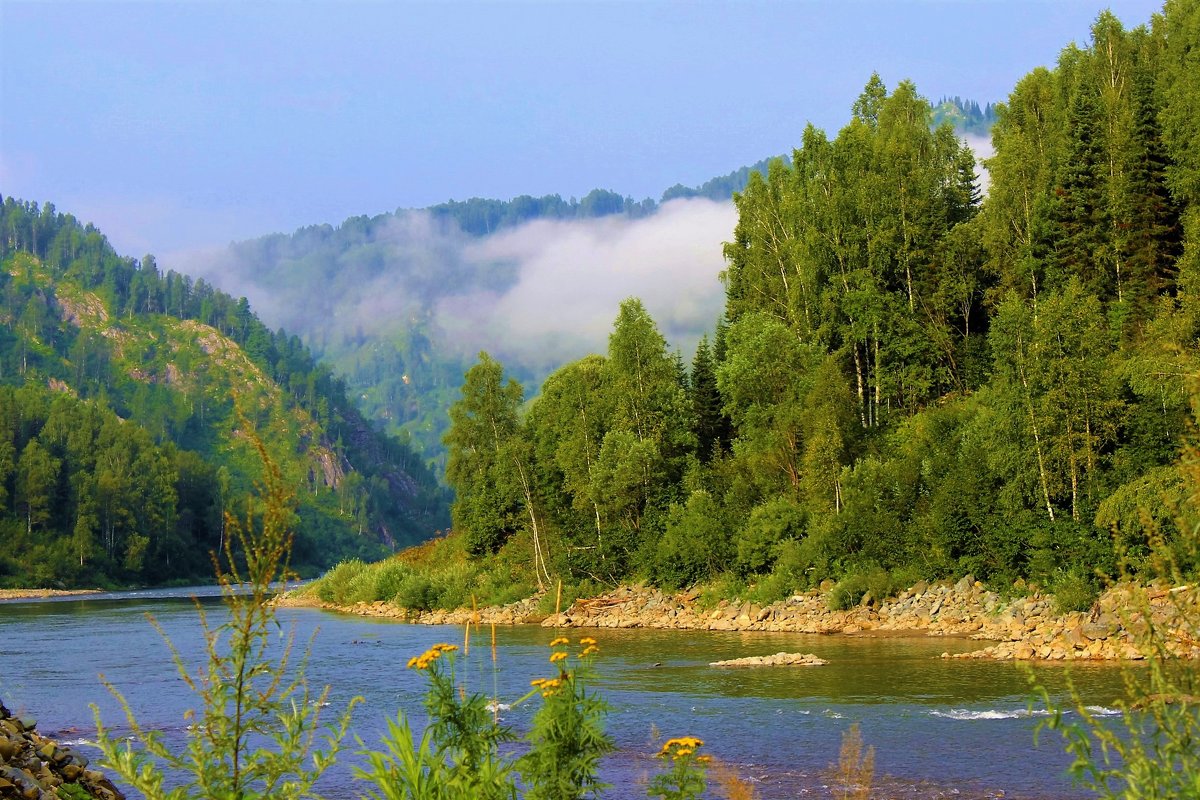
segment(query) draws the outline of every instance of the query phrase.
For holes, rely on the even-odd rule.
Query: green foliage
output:
[[[868,581],[865,575],[859,574],[854,574],[838,582],[830,591],[827,602],[831,610],[840,611],[849,609],[859,605],[868,590]]]
[[[1061,614],[1073,611],[1087,611],[1093,607],[1099,595],[1100,589],[1095,575],[1087,573],[1080,567],[1074,567],[1069,570],[1060,570],[1054,578],[1048,588],[1054,596],[1056,610]]]
[[[592,663],[597,650],[594,639],[585,637],[579,641],[580,649],[573,668],[567,666],[567,659],[558,659],[559,675],[539,685],[544,703],[536,713],[526,738],[530,745],[529,751],[518,760],[518,768],[527,787],[524,797],[528,800],[580,800],[585,797],[598,797],[605,786],[596,779],[600,758],[615,749],[612,739],[605,733],[604,722],[609,706],[595,693],[587,690],[594,677]],[[555,646],[569,646],[568,639],[559,637]],[[559,650],[550,658],[554,662],[559,653],[569,656],[567,650]]]
[[[209,552],[221,549],[222,494],[246,491],[258,477],[257,455],[239,430],[239,412],[255,424],[289,484],[296,488],[305,522],[298,533],[293,559],[298,569],[313,571],[349,555],[381,556],[384,544],[415,542],[446,521],[446,497],[433,476],[405,445],[377,434],[346,398],[344,386],[292,335],[267,329],[241,300],[173,271],[161,272],[151,255],[139,260],[119,257],[100,233],[47,205],[20,202],[10,197],[0,203],[0,305],[7,323],[0,331],[0,384],[12,387],[35,386],[79,399],[126,421],[177,464],[179,501],[173,513],[163,513],[163,471],[140,446],[101,471],[88,461],[89,479],[72,480],[69,491],[81,499],[103,490],[124,507],[140,493],[155,497],[136,523],[150,528],[149,514],[159,515],[159,531],[136,533],[149,539],[143,552],[112,554],[127,536],[120,526],[106,531],[105,510],[97,503],[67,504],[70,514],[56,513],[44,520],[45,483],[4,486],[0,499],[15,502],[12,493],[21,487],[27,533],[45,538],[46,552],[64,550],[60,540],[73,539],[85,548],[73,571],[56,566],[49,579],[63,584],[144,583],[200,578],[209,570]],[[29,453],[26,473],[45,478],[73,443],[64,434],[46,463],[35,463],[38,447]],[[105,544],[105,563],[89,558],[88,539]],[[0,469],[8,451],[0,444]]]
[[[60,800],[92,800],[92,795],[81,785],[77,783],[64,783],[57,788],[57,793]]]
[[[833,610],[847,610],[862,603],[869,597],[871,604],[877,604],[915,582],[913,573],[909,571],[889,572],[877,566],[873,566],[852,573],[836,583],[829,593],[828,600],[829,607]]]
[[[727,525],[721,510],[711,496],[703,492],[694,492],[685,505],[673,505],[668,513],[665,531],[658,543],[654,574],[657,582],[666,587],[677,587],[695,584],[723,569],[729,562],[732,551]]]
[[[292,497],[283,484],[281,475],[259,443],[265,476],[259,505],[248,507],[244,519],[227,517],[229,574],[219,575],[227,620],[213,627],[199,609],[207,659],[194,676],[178,651],[171,645],[179,675],[198,700],[200,708],[187,712],[193,722],[181,751],[170,749],[160,732],[143,728],[120,690],[108,685],[122,706],[132,736],[116,735],[104,725],[96,706],[97,741],[105,766],[148,800],[180,800],[195,797],[223,800],[315,797],[314,784],[335,759],[348,728],[353,701],[333,728],[322,724],[320,714],[328,690],[312,695],[303,674],[307,654],[294,666],[291,638],[280,649],[272,599],[273,584],[293,577],[288,566],[295,517]],[[233,556],[236,543],[245,565],[240,568]]]
[[[367,566],[361,560],[352,560],[339,563],[325,574],[317,584],[316,592],[321,601],[340,604],[348,604],[358,600],[350,589]]]
[[[781,544],[784,540],[799,539],[804,533],[806,518],[802,509],[794,502],[783,497],[757,505],[753,510],[749,519],[737,535],[736,546],[738,567],[746,574],[754,574],[766,571],[774,564]]]
[[[433,541],[380,562],[368,564],[355,560],[340,563],[304,590],[303,594],[314,595],[322,601],[338,605],[384,601],[415,612],[462,607],[498,605],[526,598],[535,590],[535,580],[527,558],[527,541],[518,536],[500,552],[486,561],[468,559],[463,535],[455,535]]]
[[[1200,751],[1195,747],[1200,734],[1199,686],[1194,662],[1179,653],[1193,648],[1200,635],[1200,596],[1195,587],[1197,556],[1200,551],[1200,438],[1200,377],[1191,376],[1193,422],[1177,467],[1182,490],[1173,504],[1179,536],[1171,545],[1156,538],[1149,560],[1159,585],[1174,586],[1169,591],[1128,583],[1121,612],[1143,662],[1125,672],[1126,696],[1117,703],[1122,713],[1118,724],[1096,717],[1076,693],[1071,704],[1079,721],[1069,721],[1031,674],[1031,685],[1052,713],[1043,727],[1059,732],[1074,759],[1070,771],[1076,783],[1096,792],[1098,797],[1127,799],[1194,797],[1200,793]]]

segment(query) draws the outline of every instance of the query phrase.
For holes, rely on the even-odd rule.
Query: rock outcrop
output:
[[[813,654],[779,652],[773,655],[763,656],[752,656],[722,661],[710,662],[711,667],[729,667],[733,668],[767,666],[814,666],[827,665],[827,661]]]
[[[0,702],[0,798],[19,798],[23,800],[55,800],[59,798],[78,798],[84,796],[100,800],[124,800],[124,796],[102,773],[89,769],[89,762],[86,757],[68,747],[61,746],[37,733],[35,720],[28,718],[15,716]]]

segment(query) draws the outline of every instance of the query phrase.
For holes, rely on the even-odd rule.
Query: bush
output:
[[[1061,614],[1073,611],[1086,611],[1094,605],[1099,595],[1099,587],[1096,577],[1087,573],[1083,568],[1076,567],[1069,570],[1060,570],[1056,575],[1050,587],[1054,597],[1056,611]]]
[[[348,561],[341,562],[332,569],[320,580],[316,590],[319,598],[325,602],[340,604],[348,603],[351,592],[351,585],[367,566],[362,561],[355,559]]]
[[[796,539],[803,535],[806,520],[804,512],[793,502],[784,498],[777,498],[756,506],[751,513],[746,525],[739,531],[736,542],[737,564],[740,571],[745,575],[762,573],[770,569],[776,560],[780,543],[788,539]]]
[[[868,590],[868,583],[866,577],[860,574],[854,574],[842,579],[830,591],[828,598],[828,604],[831,610],[840,611],[849,609],[858,605]]]
[[[720,506],[706,492],[694,492],[685,506],[673,505],[668,515],[666,528],[657,548],[655,573],[660,585],[670,588],[692,585],[716,573],[727,563],[730,553],[728,536]]]
[[[404,608],[417,611],[428,611],[437,607],[437,594],[432,581],[426,573],[414,572],[403,581],[394,598],[394,602]]]
[[[752,602],[761,605],[767,605],[790,597],[796,590],[790,576],[779,571],[775,571],[764,577],[748,592],[746,598]]]
[[[411,576],[414,570],[410,565],[400,560],[393,558],[375,565],[373,600],[392,601],[397,597],[405,583]]]

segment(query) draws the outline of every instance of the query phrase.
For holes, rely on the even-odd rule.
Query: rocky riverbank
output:
[[[89,769],[89,759],[70,748],[61,746],[37,733],[34,719],[14,715],[0,702],[0,797],[28,800],[55,800],[59,798],[74,800],[86,797],[96,800],[125,800],[123,795],[102,773]]]
[[[885,632],[964,637],[995,642],[978,650],[952,657],[1009,660],[1114,660],[1142,658],[1136,642],[1151,623],[1166,636],[1169,650],[1182,657],[1200,658],[1196,626],[1200,618],[1200,593],[1191,587],[1159,588],[1116,587],[1104,593],[1088,612],[1056,613],[1053,596],[1037,592],[1014,598],[1004,598],[968,576],[953,584],[918,584],[894,598],[841,611],[830,610],[825,592],[813,591],[766,605],[722,600],[712,609],[701,606],[699,592],[669,593],[642,586],[624,586],[601,596],[578,600],[560,614],[540,614],[538,597],[482,610],[412,612],[385,602],[338,606],[324,604],[314,598],[284,599],[284,604],[313,605],[349,613],[405,619],[418,624],[501,624],[539,623],[547,627],[649,628],[727,631],[758,631],[830,634],[881,635]]]

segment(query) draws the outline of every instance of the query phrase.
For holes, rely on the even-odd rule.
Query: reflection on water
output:
[[[836,759],[842,733],[857,721],[867,744],[876,747],[876,772],[888,775],[889,797],[951,797],[1082,797],[1062,775],[1068,763],[1054,734],[1046,734],[1035,749],[1031,737],[1042,710],[1029,707],[1028,670],[1014,664],[943,659],[939,655],[973,649],[979,644],[965,639],[844,637],[795,634],[620,630],[589,631],[600,643],[601,690],[612,707],[608,724],[620,750],[605,762],[605,778],[616,785],[606,798],[645,796],[638,779],[654,769],[652,734],[702,736],[713,754],[737,765],[765,799],[823,795],[824,771]],[[95,702],[108,725],[123,722],[117,705],[100,684],[100,673],[125,693],[142,723],[166,731],[168,740],[183,740],[185,710],[194,704],[172,666],[168,647],[143,616],[151,613],[189,664],[198,665],[204,653],[193,595],[216,622],[223,613],[216,588],[188,589],[0,603],[0,698],[12,708],[38,716],[40,730],[78,741],[94,730],[89,704]],[[366,700],[355,713],[354,731],[369,744],[378,741],[386,720],[400,709],[421,718],[420,676],[405,668],[406,659],[438,641],[462,641],[462,629],[410,625],[301,609],[282,609],[280,642],[292,628],[301,647],[311,639],[310,683],[330,686],[331,714],[360,694]],[[504,703],[524,694],[530,678],[548,675],[549,631],[533,626],[496,629],[501,670],[493,671],[487,647],[475,647],[460,673],[470,689],[497,693]],[[1110,709],[1121,688],[1119,669],[1104,665],[1076,666],[1070,672],[1078,691],[1099,710]],[[823,667],[714,669],[708,661],[779,652],[812,652],[831,662]],[[357,796],[350,774],[351,754],[322,787],[332,797]],[[1034,672],[1056,697],[1066,695],[1066,670],[1043,665]],[[534,706],[503,710],[504,720],[520,731],[527,728]]]

